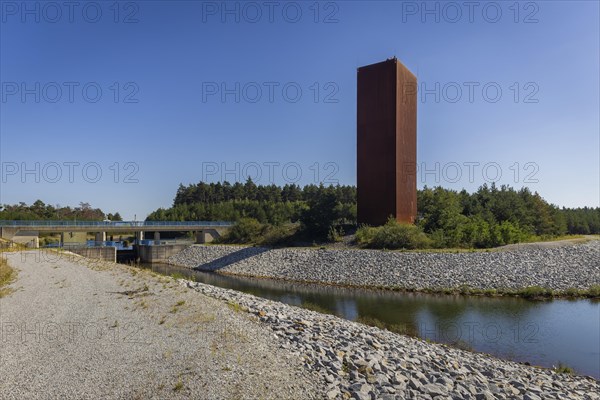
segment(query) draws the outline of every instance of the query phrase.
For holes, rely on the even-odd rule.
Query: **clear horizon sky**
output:
[[[439,185],[452,189],[473,191],[485,183],[508,184],[516,188],[528,187],[556,206],[600,206],[599,1],[467,2],[430,1],[246,2],[161,1],[29,2],[1,0],[0,5],[0,157],[2,167],[0,203],[35,202],[76,206],[82,201],[112,213],[119,211],[125,219],[141,219],[159,207],[171,207],[178,185],[207,181],[245,181],[249,174],[258,184],[356,183],[356,68],[397,56],[419,79],[418,128],[418,187]]]

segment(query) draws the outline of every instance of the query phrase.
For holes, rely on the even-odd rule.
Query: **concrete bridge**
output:
[[[235,223],[227,221],[107,221],[30,221],[26,220],[8,221],[0,221],[0,237],[18,243],[26,244],[31,247],[39,247],[39,232],[50,232],[61,233],[61,243],[64,243],[64,233],[70,233],[72,237],[74,233],[81,232],[85,233],[96,232],[96,241],[106,241],[106,233],[135,233],[138,240],[144,240],[144,232],[154,232],[154,240],[160,240],[160,232],[177,231],[196,232],[196,242],[201,243],[210,242],[220,236]]]

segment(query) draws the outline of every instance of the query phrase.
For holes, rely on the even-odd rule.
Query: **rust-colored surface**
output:
[[[417,81],[415,76],[395,58],[383,62],[362,67],[357,70],[357,210],[358,222],[373,225],[383,225],[391,215],[401,222],[413,223],[416,216],[416,173]]]

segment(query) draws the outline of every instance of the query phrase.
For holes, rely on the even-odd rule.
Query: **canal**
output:
[[[335,287],[322,285],[293,283],[284,281],[230,276],[197,271],[165,264],[154,264],[141,266],[165,275],[180,274],[196,281],[224,288],[232,289],[288,304],[314,309],[347,319],[387,328],[394,331],[413,335],[436,342],[441,342],[479,352],[488,353],[501,358],[547,367],[563,364],[572,368],[578,373],[600,379],[600,301],[587,299],[538,301],[512,297],[502,298],[450,295],[436,295]]]

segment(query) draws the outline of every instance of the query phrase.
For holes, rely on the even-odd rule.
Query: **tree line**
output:
[[[171,208],[160,208],[149,214],[146,221],[185,221],[212,220],[239,221],[239,226],[233,231],[231,241],[246,242],[258,237],[266,244],[339,240],[343,233],[357,231],[356,237],[359,244],[371,247],[440,247],[483,248],[534,240],[543,240],[567,234],[600,234],[600,208],[560,208],[547,202],[537,193],[525,188],[517,190],[509,186],[483,185],[476,192],[456,191],[439,187],[418,189],[417,198],[418,215],[415,226],[408,228],[392,221],[384,227],[370,228],[356,226],[356,186],[294,185],[257,185],[249,178],[245,183],[200,183],[179,186]],[[38,200],[31,205],[23,203],[0,206],[0,220],[122,220],[120,213],[108,214],[83,202],[77,207],[54,206]]]
[[[419,190],[417,196],[418,215],[416,225],[419,246],[444,247],[489,247],[538,239],[546,239],[566,234],[600,234],[600,208],[560,208],[547,202],[536,192],[531,192],[528,188],[516,189],[505,185],[498,187],[493,184],[481,186],[476,192],[458,191],[438,187]],[[356,186],[336,186],[310,185],[302,187],[290,183],[282,187],[275,185],[257,185],[249,178],[245,183],[199,183],[179,186],[172,207],[167,209],[160,208],[149,215],[147,220],[216,220],[243,221],[241,225],[253,230],[252,235],[239,232],[240,238],[254,236],[257,231],[274,232],[271,228],[293,223],[299,226],[298,232],[316,240],[334,240],[344,233],[344,229],[356,227]],[[394,228],[388,226],[386,235],[394,235]],[[375,231],[370,231],[369,236],[363,231],[362,238],[373,237]]]
[[[197,220],[214,220],[237,221],[243,218],[252,218],[263,224],[279,225],[290,222],[294,223],[311,217],[313,213],[323,213],[330,225],[356,223],[356,188],[352,186],[339,186],[307,185],[302,188],[294,184],[287,184],[282,187],[274,185],[257,185],[249,178],[244,184],[237,182],[232,185],[228,182],[191,184],[187,186],[179,185],[172,207],[167,209],[160,208],[148,215],[147,220],[151,221],[172,220],[176,221]]]
[[[499,188],[493,184],[481,186],[475,193],[469,193],[465,190],[458,192],[439,187],[420,190],[417,195],[418,213],[418,226],[429,235],[434,247],[469,247],[484,248],[539,239],[543,240],[567,234],[600,234],[600,208],[578,208],[574,209],[560,208],[547,202],[536,192],[532,193],[527,187],[517,190],[505,184]]]
[[[115,221],[123,220],[118,212],[105,214],[101,209],[92,207],[89,203],[84,202],[80,202],[78,207],[65,206],[46,204],[41,200],[37,200],[31,206],[23,202],[13,205],[5,204],[0,206],[0,220],[62,220],[101,221],[107,219]]]

